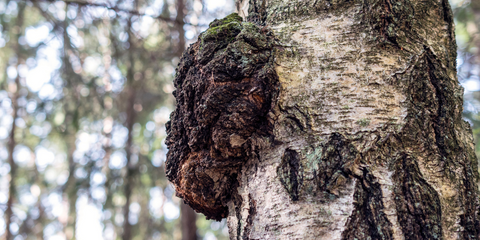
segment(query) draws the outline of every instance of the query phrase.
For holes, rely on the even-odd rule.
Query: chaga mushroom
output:
[[[207,30],[199,36],[199,40],[188,48],[181,58],[174,81],[176,89],[173,93],[177,102],[177,107],[166,126],[168,136],[166,141],[169,151],[167,155],[166,168],[167,177],[175,185],[177,195],[195,210],[204,214],[210,219],[219,220],[227,216],[227,202],[233,193],[239,169],[249,158],[256,149],[254,145],[256,138],[271,136],[272,127],[269,123],[267,115],[271,108],[278,92],[278,78],[273,67],[273,35],[270,31],[263,29],[252,23],[242,22],[242,18],[236,14],[232,14],[223,19],[212,22]]]

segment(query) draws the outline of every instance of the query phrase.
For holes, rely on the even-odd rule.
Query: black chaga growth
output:
[[[166,141],[169,151],[167,155],[166,170],[168,179],[174,183],[178,196],[184,199],[186,203],[199,212],[203,213],[209,218],[219,220],[227,215],[226,204],[232,193],[232,184],[236,179],[238,169],[251,155],[255,149],[254,138],[271,136],[271,129],[267,115],[278,92],[278,78],[273,67],[273,33],[250,22],[242,22],[242,18],[236,14],[232,14],[223,19],[212,22],[207,30],[200,35],[198,41],[190,46],[183,55],[178,67],[174,82],[176,89],[174,93],[178,106],[171,116],[171,120],[167,125],[167,137]]]

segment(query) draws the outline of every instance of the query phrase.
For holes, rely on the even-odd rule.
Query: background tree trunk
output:
[[[14,160],[14,152],[16,145],[15,136],[16,128],[16,124],[15,120],[17,119],[19,107],[18,102],[20,95],[20,90],[22,86],[20,84],[20,77],[18,73],[14,82],[9,83],[8,87],[10,92],[10,97],[12,101],[11,105],[12,107],[12,123],[10,131],[8,138],[8,163],[10,168],[10,172],[9,176],[10,180],[9,185],[8,198],[5,213],[6,226],[5,233],[5,240],[12,240],[14,236],[10,229],[10,226],[13,220],[13,205],[16,200],[16,179],[17,175],[16,174],[17,166]],[[19,4],[19,11],[16,22],[15,26],[16,36],[14,36],[15,42],[15,52],[17,59],[16,70],[19,64],[21,64],[24,59],[21,55],[22,51],[21,46],[19,42],[20,37],[22,34],[23,28],[25,4]]]
[[[281,86],[277,103],[269,115],[274,125],[273,133],[275,141],[266,143],[242,166],[239,181],[238,194],[228,203],[229,211],[228,222],[231,239],[478,239],[480,230],[478,219],[478,172],[470,126],[461,118],[463,89],[459,85],[456,75],[456,47],[450,6],[446,0],[422,1],[401,0],[317,1],[251,1],[245,0],[238,3],[238,12],[249,20],[273,29],[278,40],[275,56],[275,67]]]
[[[132,133],[136,115],[135,110],[136,87],[134,81],[134,56],[135,42],[133,41],[134,37],[131,24],[131,18],[130,18],[127,25],[129,37],[128,39],[129,45],[128,54],[130,65],[128,69],[126,79],[127,77],[128,98],[126,102],[126,113],[127,115],[125,125],[128,130],[127,140],[125,145],[126,163],[126,171],[124,179],[124,193],[126,201],[123,210],[123,214],[124,218],[122,240],[128,240],[132,239],[132,226],[129,221],[130,215],[130,208],[132,193],[134,186],[134,176],[137,165],[132,161],[133,151],[133,133]]]
[[[180,225],[181,223],[182,240],[197,240],[196,212],[189,206],[183,203],[183,200],[180,204],[180,219],[181,217]],[[176,0],[176,9],[177,13],[175,21],[175,28],[178,33],[178,43],[176,51],[176,55],[180,58],[185,50],[186,39],[185,38],[184,22],[186,6],[184,0]]]
[[[181,228],[182,236],[182,240],[198,240],[197,235],[196,218],[196,214],[194,210],[189,206],[181,202],[180,207]]]

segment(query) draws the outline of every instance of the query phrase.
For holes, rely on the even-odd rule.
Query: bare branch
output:
[[[169,23],[178,24],[182,24],[189,25],[195,27],[203,27],[208,25],[199,25],[186,22],[185,22],[180,19],[173,19],[166,17],[158,15],[157,16],[144,13],[140,12],[137,10],[131,10],[120,8],[116,6],[110,6],[106,4],[100,3],[96,3],[84,1],[74,0],[56,0],[52,1],[46,0],[14,0],[16,1],[20,1],[41,2],[50,3],[59,2],[63,2],[67,4],[76,4],[82,7],[100,7],[115,11],[116,12],[121,12],[137,16],[146,16],[163,21]]]

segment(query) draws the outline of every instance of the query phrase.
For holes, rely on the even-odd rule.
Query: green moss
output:
[[[218,26],[225,25],[230,23],[235,22],[241,23],[243,21],[242,17],[240,17],[237,13],[233,13],[229,15],[222,19],[216,19],[212,22],[209,24],[209,28],[213,28]]]
[[[210,22],[209,27],[200,37],[202,42],[201,46],[205,44],[205,42],[212,41],[223,41],[221,40],[233,41],[235,37],[242,29],[242,19],[237,13],[233,13],[222,19],[215,19],[211,24]]]
[[[233,40],[235,35],[239,32],[240,32],[242,28],[241,23],[237,22],[228,22],[228,23],[214,27],[211,27],[204,32],[201,37],[202,42],[212,40],[219,40],[223,39],[228,40]]]
[[[222,19],[217,19],[210,23],[208,29],[200,35],[200,43],[199,60],[208,59],[212,53],[217,51],[219,49],[223,48],[230,43],[234,41],[236,36],[241,32],[243,28],[242,23],[242,18],[235,13],[233,13]]]

